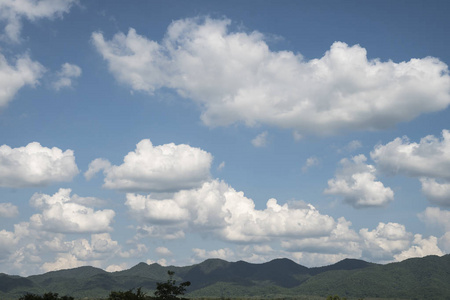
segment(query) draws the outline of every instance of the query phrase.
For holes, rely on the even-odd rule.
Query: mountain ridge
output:
[[[156,263],[150,264],[140,263],[127,270],[112,272],[89,266],[48,272],[43,274],[24,277],[0,274],[0,299],[17,299],[25,293],[36,293],[55,292],[61,295],[70,295],[76,298],[90,297],[94,298],[105,297],[113,290],[126,290],[141,287],[148,294],[152,294],[157,282],[167,281],[167,270],[174,270],[176,282],[189,281],[193,284],[188,289],[188,297],[221,297],[226,293],[227,297],[239,297],[262,296],[268,297],[306,295],[325,296],[331,294],[337,294],[347,297],[396,297],[408,299],[420,294],[420,299],[450,299],[450,287],[445,287],[450,280],[450,255],[408,259],[400,262],[383,265],[372,263],[357,259],[345,259],[327,266],[308,268],[285,258],[281,258],[258,264],[243,261],[231,262],[220,259],[208,259],[200,263],[189,266],[162,266]]]

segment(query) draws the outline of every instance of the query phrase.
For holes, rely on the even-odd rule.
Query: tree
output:
[[[107,300],[142,300],[146,299],[146,295],[142,292],[141,288],[137,288],[136,293],[134,293],[132,289],[129,290],[124,292],[122,291],[111,291],[109,295]]]
[[[154,294],[157,299],[164,300],[172,300],[179,299],[178,296],[183,295],[186,291],[186,287],[190,286],[191,284],[189,281],[183,282],[178,285],[177,285],[175,280],[173,279],[173,275],[176,274],[172,271],[168,271],[169,278],[166,282],[162,283],[158,282],[157,285],[156,290]],[[180,299],[184,299],[186,298],[182,298]]]
[[[53,293],[49,292],[42,295],[43,296],[39,295],[28,293],[18,299],[21,300],[74,300],[74,298],[69,296],[65,296],[59,297],[57,293]]]

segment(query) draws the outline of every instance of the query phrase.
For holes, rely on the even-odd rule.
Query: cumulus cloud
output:
[[[323,191],[327,194],[339,195],[344,197],[344,201],[350,204],[356,208],[385,206],[394,199],[394,193],[389,187],[385,187],[382,182],[376,180],[376,168],[372,165],[366,164],[367,159],[363,154],[355,156],[350,160],[346,159],[342,159],[340,162],[341,168],[336,174],[335,178],[328,181],[328,188]]]
[[[109,264],[111,259],[120,257],[122,253],[121,247],[118,242],[112,239],[109,233],[96,233],[71,240],[66,238],[74,235],[66,235],[59,232],[49,231],[45,228],[41,226],[36,226],[32,216],[29,222],[23,222],[14,225],[14,232],[0,231],[0,258],[2,261],[2,271],[9,272],[20,273],[24,275],[34,274],[45,271],[70,268],[83,265],[93,265],[99,267],[105,266]],[[1,242],[5,242],[4,246]]]
[[[27,85],[33,87],[37,85],[45,70],[45,68],[39,63],[35,61],[32,61],[28,55],[23,55],[18,57],[15,62],[15,65],[10,65],[4,56],[0,52],[0,108],[5,107],[13,98],[21,88]]]
[[[377,145],[371,153],[371,157],[377,164],[378,169],[384,173],[392,175],[401,174],[407,176],[419,178],[422,184],[422,191],[429,201],[439,205],[450,206],[450,132],[443,129],[441,138],[429,135],[421,139],[419,143],[411,142],[406,136],[402,138],[398,138],[384,145]]]
[[[258,147],[263,147],[267,146],[268,141],[267,140],[268,136],[268,132],[266,130],[255,137],[251,142],[253,146]]]
[[[6,23],[4,30],[5,32],[2,38],[12,42],[20,42],[20,34],[22,27],[22,19],[26,19],[30,21],[35,21],[44,18],[52,19],[56,17],[62,17],[63,13],[68,13],[73,4],[77,2],[77,0],[23,0],[19,1],[13,0],[2,0],[0,3],[0,21]]]
[[[102,169],[105,175],[104,187],[112,189],[116,189],[128,191],[152,191],[159,192],[176,191],[182,189],[194,188],[199,186],[210,177],[210,168],[213,158],[211,154],[199,148],[192,147],[184,144],[176,145],[172,143],[158,146],[154,146],[149,139],[144,139],[137,144],[135,152],[129,152],[124,158],[123,164],[110,166],[107,161],[100,159],[95,160],[90,164],[89,169],[85,174],[86,179],[91,178],[94,174]]]
[[[54,262],[45,262],[41,267],[44,272],[57,271],[55,270],[68,269],[75,268],[83,266],[87,263],[83,261],[80,261],[75,255],[68,253],[59,253]]]
[[[0,230],[0,260],[4,259],[6,257],[13,251],[16,244],[17,244],[17,240],[15,234],[12,232],[4,230]]]
[[[171,256],[172,254],[172,253],[168,248],[164,247],[158,247],[155,249],[155,253],[156,253],[161,256]]]
[[[48,185],[54,182],[70,181],[79,172],[75,160],[74,154],[72,150],[63,151],[57,147],[49,148],[41,146],[38,142],[33,142],[24,147],[12,148],[7,145],[0,146],[0,186],[5,187],[12,187],[16,188],[23,187],[43,186]]]
[[[52,196],[44,194],[35,193],[30,200],[30,204],[36,208],[41,210],[43,213],[33,215],[30,219],[34,226],[51,232],[70,233],[98,233],[112,230],[110,226],[115,215],[114,211],[108,209],[95,211],[91,208],[74,202],[70,195],[71,189],[59,189],[59,191]],[[75,199],[79,198],[77,195]]]
[[[450,181],[450,132],[447,130],[443,130],[441,139],[431,135],[422,138],[419,143],[411,142],[406,136],[402,138],[398,138],[384,145],[377,145],[371,153],[371,157],[377,164],[379,170],[392,175],[401,174],[412,177],[421,177],[442,178]]]
[[[409,248],[411,241],[412,234],[406,231],[406,229],[404,225],[396,223],[387,223],[380,222],[374,230],[370,231],[366,228],[361,229],[359,232],[362,239],[363,257],[376,261],[388,261],[392,260],[393,255],[397,255]]]
[[[162,258],[156,261],[154,261],[150,259],[149,259],[145,262],[149,265],[156,263],[162,266],[167,266],[168,264],[166,259]]]
[[[440,238],[438,242],[439,248],[446,252],[446,253],[450,253],[450,231],[448,232],[447,232]]]
[[[126,263],[123,263],[119,265],[113,264],[108,266],[105,270],[108,272],[116,272],[125,270],[129,267],[128,266]]]
[[[0,203],[0,217],[8,218],[12,218],[18,216],[19,212],[18,209],[19,208],[11,203]]]
[[[427,226],[439,228],[445,232],[450,232],[450,211],[448,210],[441,210],[440,208],[436,207],[427,207],[426,210],[419,214],[418,215],[419,219],[427,225]]]
[[[71,88],[74,82],[73,80],[81,76],[82,71],[80,67],[76,65],[67,63],[65,63],[61,66],[61,70],[56,74],[57,76],[56,80],[52,83],[53,88],[58,91],[63,88]]]
[[[360,238],[358,234],[350,228],[351,223],[342,217],[339,218],[336,226],[328,236],[299,239],[290,239],[282,242],[282,247],[289,251],[294,252],[320,253],[325,254],[346,254],[353,257],[358,257],[361,255],[360,244]]]
[[[235,255],[235,254],[232,250],[228,248],[224,248],[220,249],[207,251],[208,250],[198,248],[194,248],[192,249],[193,255],[190,262],[194,263],[198,263],[197,262],[212,258],[217,258],[229,261],[234,259]]]
[[[437,242],[437,237],[431,236],[427,239],[422,238],[422,235],[416,234],[414,237],[413,246],[397,255],[394,256],[397,261],[401,261],[409,258],[416,257],[422,257],[430,255],[436,255],[441,256],[445,254],[438,248]]]
[[[450,78],[447,65],[437,58],[429,57],[401,62],[383,61],[367,58],[367,50],[358,45],[350,46],[341,42],[335,42],[321,58],[306,60],[299,54],[288,51],[271,51],[265,40],[264,35],[258,32],[234,32],[230,30],[231,21],[227,19],[194,18],[175,21],[169,26],[163,40],[159,43],[140,35],[132,27],[127,34],[118,33],[110,40],[106,40],[101,32],[92,33],[92,42],[108,64],[110,71],[118,81],[128,86],[133,90],[154,93],[157,89],[165,87],[174,89],[177,93],[198,103],[202,110],[201,120],[208,126],[224,126],[236,123],[244,123],[250,126],[261,124],[294,129],[297,133],[330,134],[350,130],[364,130],[383,129],[412,119],[421,114],[445,109],[450,103]]]
[[[439,183],[433,178],[420,178],[422,186],[422,191],[428,200],[439,205],[446,206],[450,206],[450,182]]]
[[[175,193],[171,199],[153,199],[151,195],[146,196],[134,194],[127,194],[126,204],[129,208],[131,215],[141,222],[150,224],[152,233],[159,230],[169,230],[168,235],[176,233],[182,237],[185,230],[190,230],[206,234],[210,233],[226,241],[239,242],[259,242],[281,237],[307,237],[327,235],[335,228],[336,222],[331,216],[322,215],[311,205],[301,208],[290,207],[289,204],[279,205],[275,199],[268,200],[264,210],[255,209],[255,204],[252,200],[244,196],[243,192],[238,192],[225,183],[215,180],[203,184],[199,189],[185,190]],[[172,226],[155,226],[159,224],[166,224]]]

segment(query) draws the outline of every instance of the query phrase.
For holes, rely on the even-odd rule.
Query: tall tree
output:
[[[173,279],[173,275],[176,274],[172,271],[168,271],[169,278],[166,282],[162,283],[158,282],[157,285],[155,293],[154,293],[157,298],[157,299],[166,300],[172,300],[179,299],[178,296],[183,295],[185,294],[186,290],[187,287],[191,284],[189,281],[183,282],[178,285],[177,285],[175,280]],[[186,299],[184,298],[180,298],[182,299]]]

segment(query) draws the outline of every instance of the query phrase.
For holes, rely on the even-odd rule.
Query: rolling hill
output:
[[[253,264],[242,261],[230,262],[218,259],[209,259],[199,264],[183,267],[165,267],[155,264],[141,263],[127,270],[110,273],[100,269],[86,266],[73,269],[56,271],[25,277],[0,274],[0,299],[17,299],[26,292],[41,294],[49,291],[78,298],[94,298],[105,297],[113,290],[125,290],[140,287],[150,295],[158,282],[167,281],[167,270],[174,270],[176,281],[191,281],[192,285],[188,289],[188,297],[298,297],[304,295],[323,297],[332,294],[338,294],[349,298],[370,297],[410,299],[450,299],[450,254],[441,257],[431,256],[406,260],[402,262],[380,265],[354,259],[346,259],[332,265],[315,268],[307,268],[287,259],[277,259],[261,264]]]

